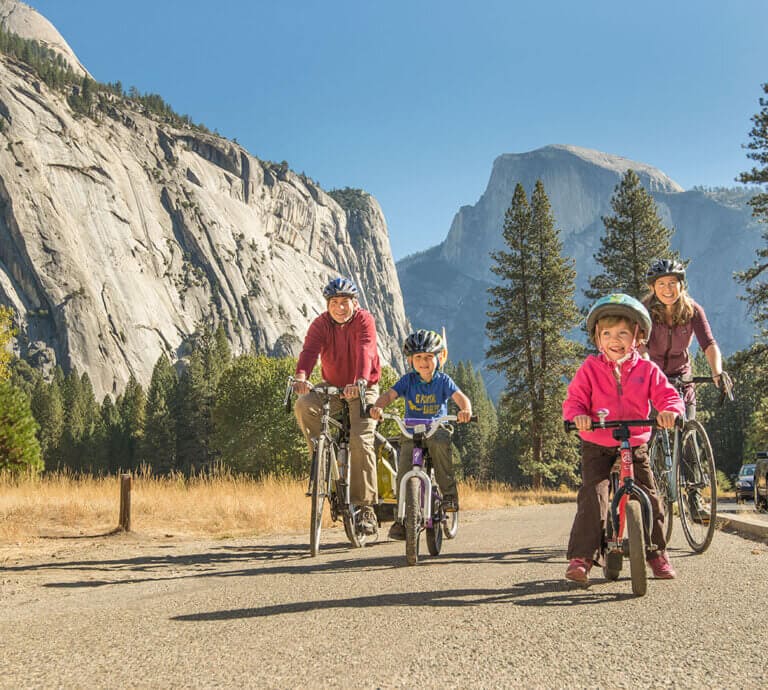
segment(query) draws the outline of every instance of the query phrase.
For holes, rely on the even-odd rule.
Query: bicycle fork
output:
[[[625,526],[626,504],[630,497],[634,497],[639,501],[643,518],[643,527],[646,537],[645,541],[647,550],[656,549],[651,539],[653,515],[650,500],[646,492],[639,486],[635,482],[633,474],[633,463],[632,452],[628,442],[622,439],[622,446],[620,450],[621,460],[621,467],[620,476],[623,480],[623,484],[617,489],[613,497],[610,508],[610,514],[613,526],[613,537],[608,544],[608,552],[615,551],[624,553],[624,541],[623,537]]]
[[[423,464],[423,457],[424,449],[416,446],[413,448],[412,469],[405,473],[399,485],[399,496],[403,498],[406,494],[406,487],[409,479],[415,477],[419,479],[421,487],[420,502],[422,510],[422,519],[426,527],[432,527],[432,508],[431,504],[432,490],[432,482],[428,474],[424,471]],[[405,502],[402,498],[398,500],[397,518],[400,522],[404,522],[406,509]]]

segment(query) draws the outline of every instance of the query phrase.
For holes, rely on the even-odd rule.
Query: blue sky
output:
[[[26,0],[54,24],[95,78],[158,93],[178,111],[233,139],[262,159],[284,160],[328,189],[347,186],[363,188],[379,199],[387,219],[395,259],[442,242],[459,207],[474,204],[485,189],[494,159],[500,154],[529,151],[549,144],[571,144],[613,153],[656,166],[686,188],[699,184],[733,186],[738,173],[751,167],[741,146],[747,142],[751,116],[759,110],[760,83],[768,81],[768,3],[763,0],[646,0],[642,3],[609,1],[559,1],[353,0]]]

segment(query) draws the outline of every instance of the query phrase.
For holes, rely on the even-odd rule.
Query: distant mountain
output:
[[[306,176],[293,173],[286,165],[259,160],[233,142],[149,111],[142,101],[100,90],[84,111],[74,111],[65,92],[49,88],[25,62],[0,53],[0,304],[12,305],[19,317],[18,353],[36,365],[72,367],[89,374],[97,395],[122,391],[131,373],[145,386],[162,351],[174,360],[185,355],[188,337],[204,319],[223,324],[235,354],[253,350],[274,355],[297,354],[310,321],[326,308],[320,290],[332,275],[353,276],[363,292],[361,299],[377,320],[381,358],[400,370],[403,365],[400,347],[408,328],[384,215],[376,199],[358,189],[327,193]],[[26,38],[36,39],[38,29],[48,31],[50,24],[22,3],[0,0],[0,15],[5,27],[27,26]]]
[[[536,180],[541,179],[551,202],[556,224],[561,231],[565,252],[576,259],[578,303],[586,302],[582,292],[590,276],[599,272],[593,258],[604,230],[601,216],[611,215],[610,200],[623,174],[630,168],[637,172],[645,188],[652,194],[663,222],[676,230],[671,245],[690,261],[690,293],[704,306],[721,348],[727,355],[747,346],[752,340],[753,327],[732,274],[752,264],[761,237],[748,205],[749,191],[685,190],[658,169],[622,157],[573,146],[552,145],[527,153],[501,155],[495,160],[487,188],[475,206],[465,206],[458,210],[444,243],[421,253],[407,257],[397,264],[407,315],[415,327],[446,326],[452,359],[469,359],[479,366],[485,365],[487,289],[494,281],[489,253],[503,247],[502,231],[504,214],[510,205],[515,185],[521,183],[530,197]],[[485,374],[490,389],[497,394],[504,385],[494,374]]]

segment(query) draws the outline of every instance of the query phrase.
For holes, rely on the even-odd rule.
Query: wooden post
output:
[[[127,532],[131,530],[131,499],[132,477],[130,474],[122,474],[120,477],[120,509],[119,524],[118,528]]]

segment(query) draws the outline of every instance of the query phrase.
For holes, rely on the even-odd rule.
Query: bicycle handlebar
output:
[[[412,439],[415,433],[423,433],[424,438],[429,438],[435,434],[438,429],[444,427],[451,422],[458,422],[458,417],[455,415],[445,415],[437,418],[429,419],[420,419],[408,418],[404,419],[394,414],[382,412],[381,419],[394,421],[406,437]],[[477,422],[478,418],[476,414],[470,417],[470,422]],[[425,431],[419,432],[418,429],[421,426],[425,427]],[[409,426],[405,422],[410,422]]]
[[[694,383],[692,384],[709,383],[714,384],[714,378],[709,376],[700,376],[682,375],[684,376],[668,377],[669,382],[680,391],[686,384]],[[721,393],[720,398],[720,404],[722,405],[726,397],[731,401],[734,401],[733,389],[734,385],[730,376],[725,370],[720,375],[720,384],[718,387]]]
[[[308,381],[304,381],[312,390],[321,394],[331,396],[335,395],[344,399],[343,393],[344,389],[329,385],[313,385]],[[294,376],[289,376],[287,380],[286,391],[284,400],[284,404],[286,412],[290,412],[291,408],[290,399],[293,389],[293,385],[296,380]],[[360,408],[361,416],[366,416],[367,412],[365,404],[365,395],[366,385],[362,380],[356,383],[360,402]]]
[[[596,429],[601,429],[629,427],[657,427],[656,420],[650,418],[639,420],[626,420],[592,421],[592,427],[588,431],[592,431]],[[579,430],[572,421],[564,420],[564,427],[566,432],[577,431]]]

